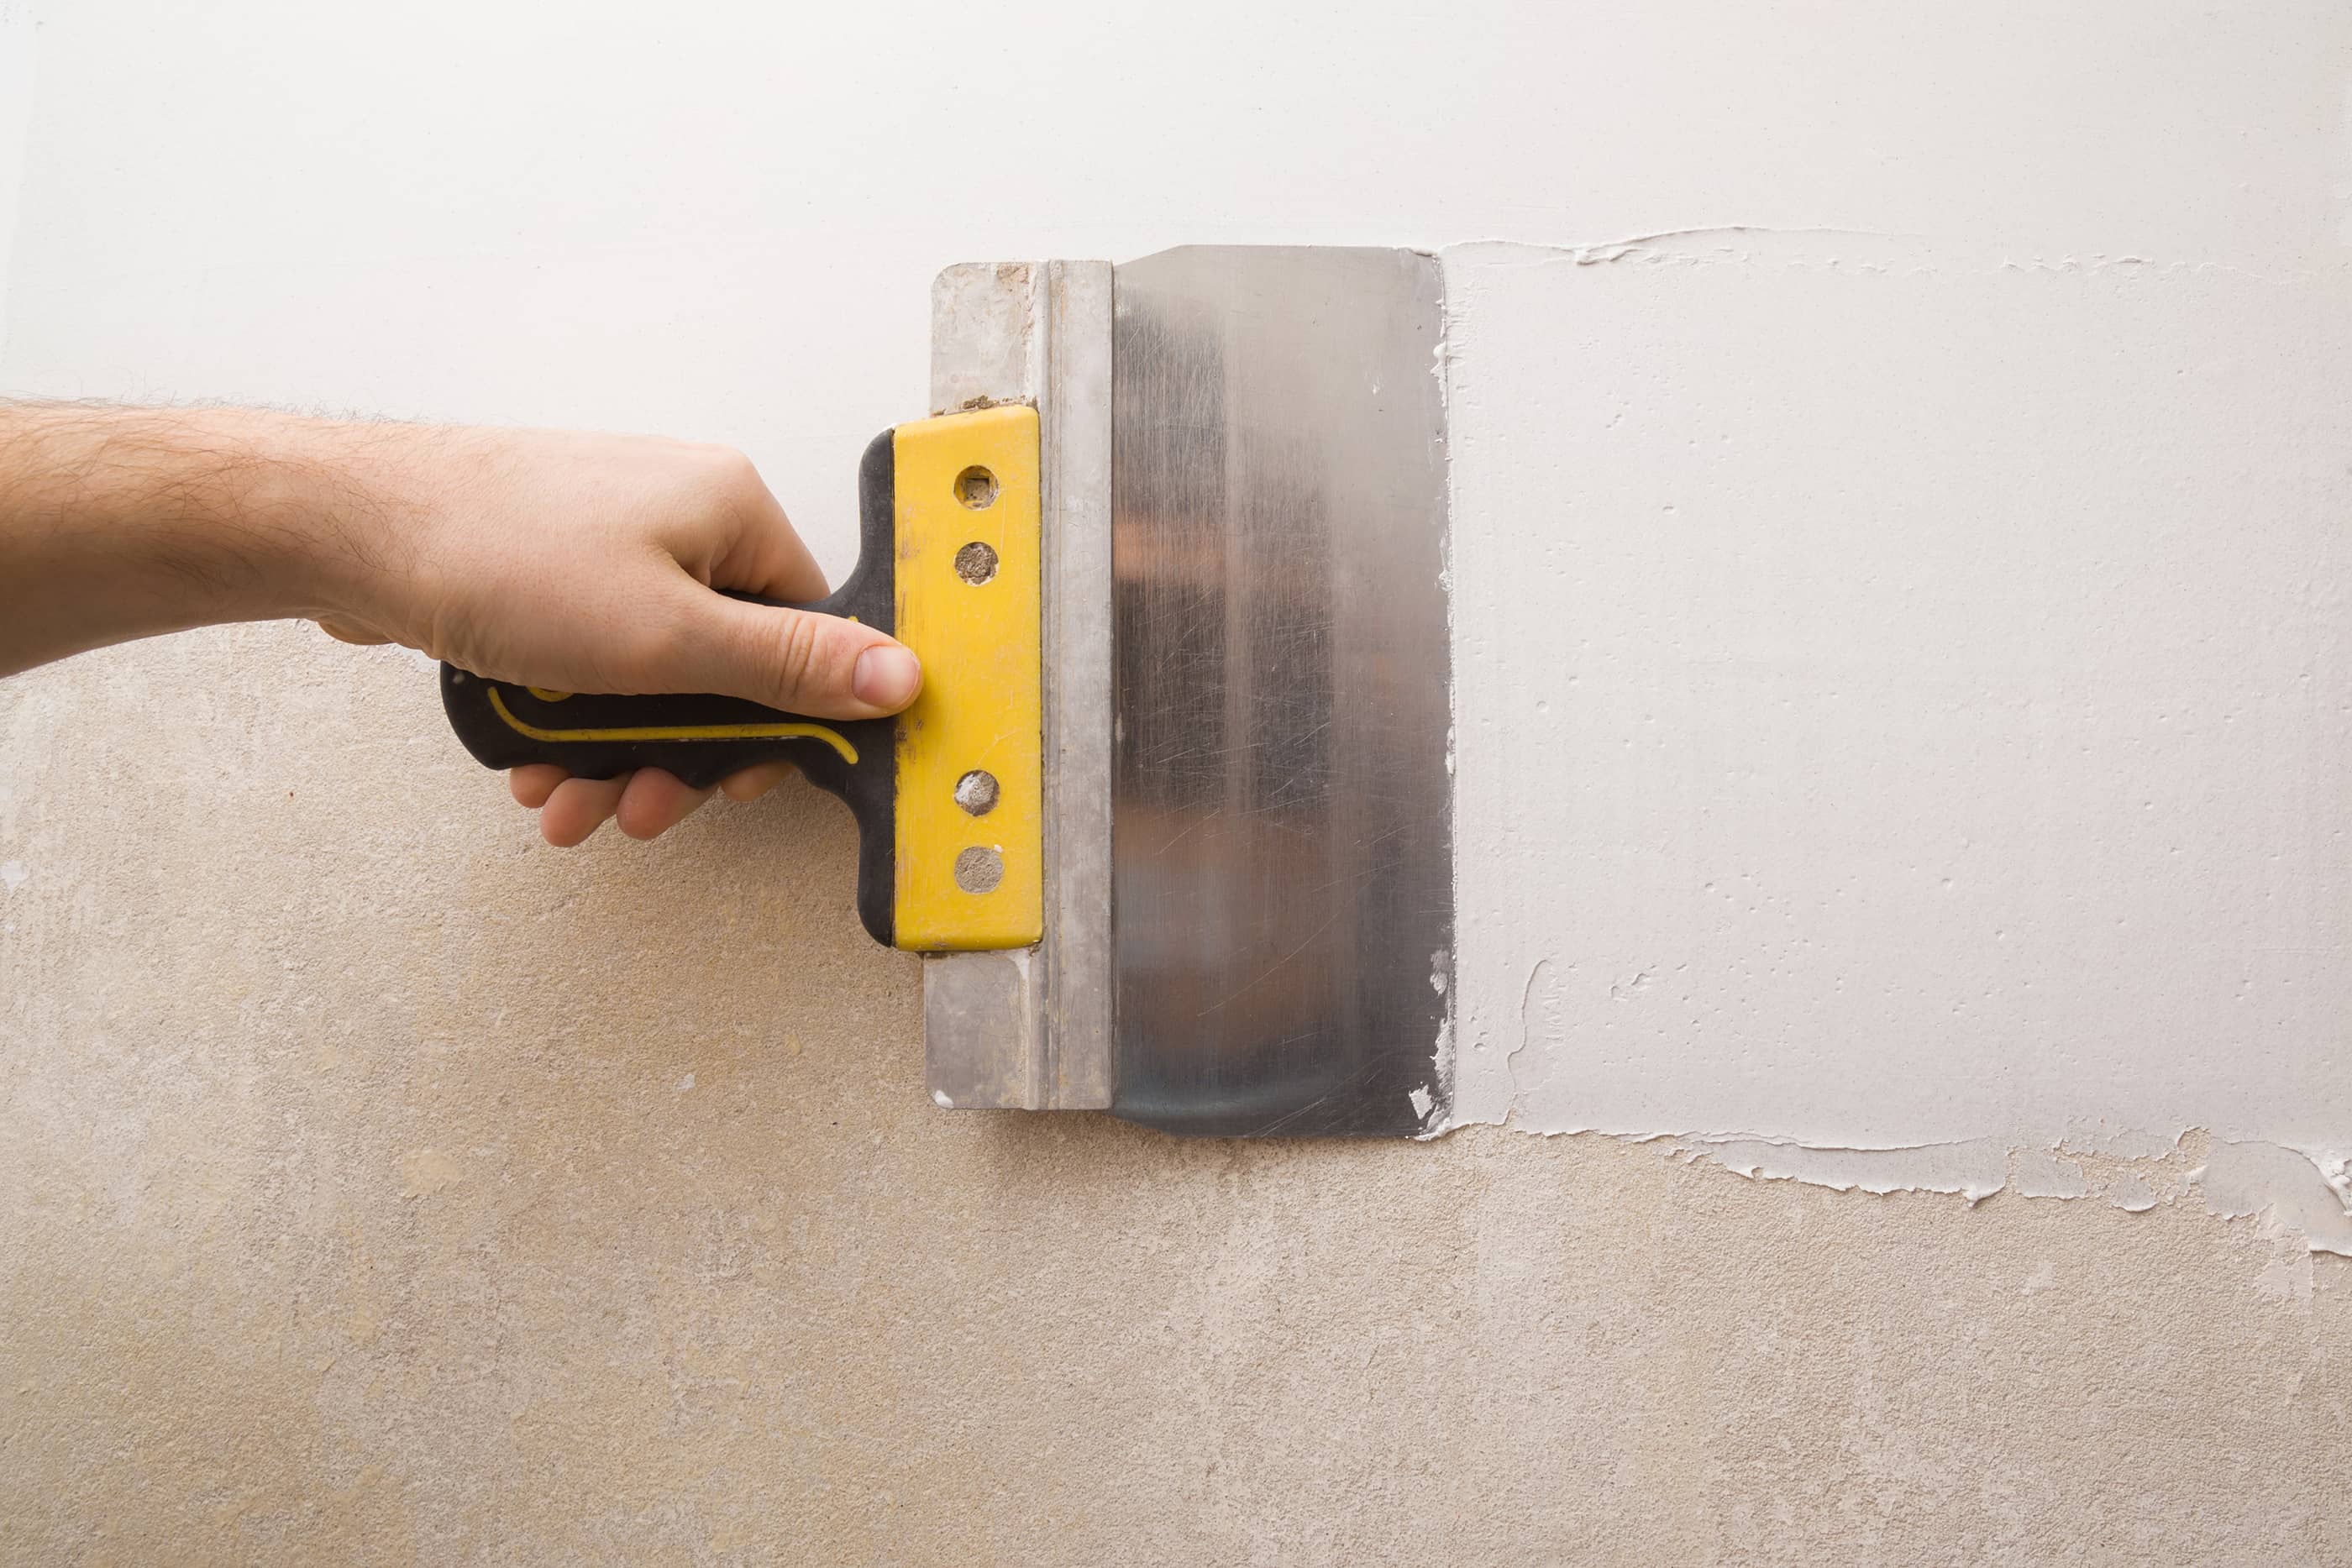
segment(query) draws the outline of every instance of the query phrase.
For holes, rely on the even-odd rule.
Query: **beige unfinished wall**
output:
[[[979,1562],[1626,1561],[2345,1561],[2344,1434],[2352,1413],[2352,1301],[2340,1266],[2183,1204],[2137,1216],[2091,1203],[1847,1195],[1675,1163],[1661,1147],[1475,1128],[1430,1145],[1182,1144],[1090,1116],[943,1115],[923,1096],[914,961],[872,948],[842,900],[855,851],[845,812],[813,791],[713,813],[652,848],[556,855],[437,733],[433,685],[404,658],[342,654],[299,630],[214,632],[84,659],[0,686],[6,768],[5,1112],[0,1217],[0,1542],[13,1561],[282,1561]]]
[[[1667,1146],[1473,1127],[1427,1145],[1183,1145],[1095,1119],[941,1114],[922,1095],[916,969],[856,930],[846,814],[807,791],[712,812],[661,843],[553,853],[445,735],[426,669],[276,626],[210,632],[102,653],[0,684],[0,1557],[8,1561],[1249,1562],[2341,1562],[2352,1557],[2348,1265],[2187,1196],[2196,1149],[2140,1169],[2157,1205],[1837,1192],[1680,1162]],[[851,469],[863,437],[920,405],[928,275],[961,256],[1135,254],[1182,239],[1581,245],[1689,227],[1857,228],[2053,262],[2079,253],[2292,276],[2342,300],[2347,22],[2320,5],[2226,16],[2183,5],[1468,8],[1444,26],[1368,12],[1342,33],[1277,16],[1068,8],[1010,36],[967,11],[868,18],[719,7],[694,23],[574,7],[559,34],[517,9],[421,5],[372,30],[336,7],[85,4],[1,11],[0,232],[10,243],[0,389],[21,393],[233,397],[413,414],[651,428],[737,442],[753,453],[836,572],[852,554]],[[987,134],[1019,150],[1000,165],[938,156]]]

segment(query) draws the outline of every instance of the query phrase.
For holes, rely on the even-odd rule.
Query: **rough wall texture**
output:
[[[914,965],[867,945],[848,909],[854,837],[835,804],[808,791],[711,813],[662,843],[554,853],[443,735],[425,670],[280,626],[202,633],[85,658],[0,685],[0,1552],[8,1562],[1287,1563],[2342,1562],[2352,1556],[2343,1436],[2352,1414],[2352,1303],[2346,1267],[2180,1204],[2134,1216],[2100,1205],[1833,1193],[1676,1163],[1657,1146],[1477,1129],[1430,1145],[1185,1145],[1095,1118],[940,1113],[923,1098]]]

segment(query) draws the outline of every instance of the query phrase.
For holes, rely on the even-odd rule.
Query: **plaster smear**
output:
[[[1864,1188],[2093,1197],[2139,1208],[2184,1194],[2351,1254],[2352,1039],[2352,429],[2341,416],[2352,333],[2342,273],[2254,272],[2177,257],[2008,257],[1891,236],[1717,230],[1568,249],[1478,244],[1446,252],[1453,465],[1459,1008],[1454,1120],[1671,1140],[1739,1172]]]

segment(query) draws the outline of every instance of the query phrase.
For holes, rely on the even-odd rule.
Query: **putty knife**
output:
[[[585,778],[656,765],[699,784],[758,760],[786,758],[849,803],[862,831],[858,912],[876,939],[924,954],[928,1082],[949,1108],[1097,1109],[1176,1133],[1411,1135],[1443,1124],[1450,1100],[1451,795],[1442,296],[1433,256],[1387,249],[1196,247],[1120,265],[1063,261],[950,267],[934,286],[932,417],[895,427],[869,446],[861,469],[862,555],[843,589],[814,607],[889,630],[923,659],[924,692],[896,718],[839,724],[713,696],[609,697],[522,689],[443,667],[444,701],[460,738],[488,767],[550,761]]]

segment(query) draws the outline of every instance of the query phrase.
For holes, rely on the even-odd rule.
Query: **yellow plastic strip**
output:
[[[895,943],[911,950],[970,950],[1026,946],[1040,939],[1043,919],[1039,438],[1034,408],[1000,407],[901,424],[894,433],[897,635],[922,658],[925,686],[898,726],[896,828]],[[977,772],[993,779],[992,805],[976,813],[959,801],[959,785]],[[961,793],[973,805],[992,797],[977,780]]]
[[[503,723],[528,737],[545,742],[614,742],[674,740],[688,741],[807,737],[824,741],[852,765],[859,757],[854,746],[838,732],[823,726],[802,722],[686,726],[552,729],[530,725],[514,716],[506,705],[497,685],[488,691],[489,705]]]

